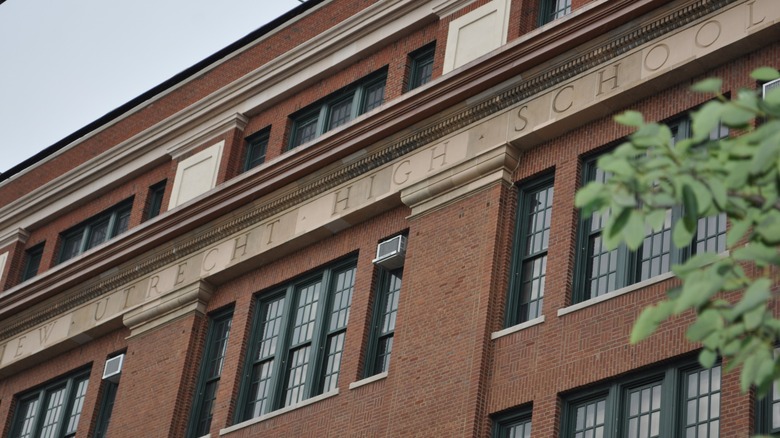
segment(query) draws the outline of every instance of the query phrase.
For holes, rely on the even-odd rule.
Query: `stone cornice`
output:
[[[168,154],[174,159],[177,159],[219,135],[234,129],[243,131],[249,120],[243,115],[239,113],[234,113],[215,121],[215,123],[206,126],[194,132],[181,142],[167,149]]]
[[[17,228],[6,234],[7,235],[0,236],[0,249],[8,246],[17,242],[25,243],[29,237],[30,233],[22,228]]]
[[[187,143],[191,130],[203,125],[212,125],[219,122],[214,120],[239,112],[244,113],[260,105],[269,105],[286,93],[293,93],[337,67],[336,60],[342,63],[361,55],[353,49],[343,51],[372,32],[376,34],[367,45],[376,44],[390,36],[381,34],[382,29],[389,27],[398,32],[404,27],[415,25],[409,18],[419,21],[433,14],[418,3],[401,0],[383,0],[372,5],[323,32],[319,37],[298,46],[192,105],[126,140],[104,153],[0,208],[0,231],[13,226],[29,227],[72,204],[82,201],[81,196],[71,199],[63,205],[54,205],[92,183],[97,188],[113,185],[114,180],[106,181],[113,175],[124,176],[161,161],[165,155],[164,144],[173,143],[176,149],[181,142]],[[82,138],[46,159],[53,159],[102,130],[109,129],[110,125]],[[145,107],[164,97],[164,93],[144,103]],[[293,83],[289,80],[297,74],[306,79]],[[132,163],[132,168],[119,168],[126,163]],[[114,120],[113,125],[134,112]],[[7,181],[23,176],[22,172]],[[92,196],[96,190],[86,190]],[[418,14],[409,14],[413,10],[418,10]],[[251,102],[252,107],[246,108],[247,102]],[[277,87],[274,91],[269,91],[269,87]]]
[[[111,244],[55,268],[23,288],[18,287],[0,294],[0,320],[16,314],[22,309],[51,297],[73,286],[82,285],[79,290],[34,315],[9,321],[0,333],[0,338],[6,338],[174,261],[216,242],[268,217],[393,160],[514,104],[527,97],[553,86],[656,37],[689,23],[732,1],[726,0],[717,2],[699,1],[674,10],[659,18],[647,22],[638,29],[627,29],[588,51],[580,52],[520,81],[506,90],[463,106],[464,100],[563,52],[595,38],[632,20],[648,10],[665,3],[661,0],[617,1],[603,4],[550,31],[503,47],[496,55],[478,64],[461,68],[419,91],[389,104],[340,131],[324,136],[310,147],[293,153],[230,182],[207,196],[200,202],[185,206],[133,230]],[[298,179],[382,140],[383,148],[326,173],[320,178],[285,190],[257,206],[241,207],[251,201],[280,189]],[[392,138],[395,133],[428,116],[459,106],[457,110],[402,137]],[[234,212],[228,219],[219,220],[186,240],[173,239],[229,212]],[[132,266],[116,267],[136,256]],[[153,252],[162,242],[171,242]],[[146,252],[150,254],[144,258],[136,258]]]

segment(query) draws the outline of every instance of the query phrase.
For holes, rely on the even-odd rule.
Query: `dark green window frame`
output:
[[[703,369],[695,363],[685,363],[644,372],[584,391],[565,396],[561,430],[561,438],[583,438],[587,436],[607,438],[647,438],[679,436],[697,438],[710,438],[718,436],[720,416],[721,386],[721,365],[717,364],[710,369]]]
[[[292,123],[287,151],[316,138],[326,132],[350,121],[358,116],[375,108],[382,104],[384,100],[384,93],[387,76],[387,66],[380,70],[338,91],[290,116]]]
[[[94,436],[94,438],[104,438],[106,437],[118,389],[118,383],[107,380],[105,380],[99,414],[98,414]]]
[[[551,174],[519,187],[514,248],[512,258],[512,266],[507,304],[506,321],[507,327],[528,321],[542,316],[546,274],[547,256],[554,190],[554,178]]]
[[[410,66],[408,83],[406,91],[414,89],[427,83],[432,79],[433,67],[436,44],[434,41],[409,54],[410,62]]]
[[[198,437],[209,434],[213,413],[214,402],[215,402],[225,358],[232,322],[233,308],[214,313],[210,318],[204,351],[199,373],[199,378],[195,393],[195,398],[192,408],[187,437]]]
[[[390,271],[378,266],[378,284],[374,306],[373,319],[371,330],[371,341],[368,346],[364,377],[368,377],[388,371],[393,345],[397,314],[403,275],[403,267]]]
[[[573,299],[575,303],[585,301],[660,275],[670,271],[671,267],[675,264],[684,262],[694,254],[704,252],[713,252],[720,253],[725,251],[726,218],[724,214],[699,219],[696,234],[689,245],[684,248],[676,248],[672,242],[672,223],[684,213],[681,207],[676,207],[669,210],[667,218],[661,230],[649,230],[640,248],[636,251],[631,251],[623,244],[612,250],[606,250],[601,239],[601,230],[607,219],[607,214],[595,213],[591,216],[580,220],[577,243],[577,263]],[[583,185],[591,181],[605,181],[610,176],[596,167],[597,156],[592,156],[583,161]],[[678,120],[668,123],[674,138],[679,141],[690,136],[690,122],[686,120]],[[714,139],[728,135],[728,130],[722,126],[717,126],[709,138]]]
[[[531,438],[532,414],[532,406],[524,406],[508,411],[493,416],[493,427],[492,438]]]
[[[60,234],[60,249],[58,263],[63,262],[79,255],[85,251],[103,243],[126,231],[129,225],[129,220],[132,208],[133,198],[124,201]]]
[[[31,438],[41,436],[56,438],[74,437],[76,433],[88,387],[90,370],[83,370],[62,378],[57,379],[38,388],[15,397],[16,408],[10,434],[10,438]]]
[[[538,21],[538,25],[541,26],[560,18],[571,13],[572,4],[572,0],[541,0],[540,5]]]
[[[269,413],[280,408],[294,405],[310,398],[336,389],[339,373],[356,274],[356,259],[350,258],[310,274],[302,276],[282,286],[260,294],[255,305],[254,327],[252,331],[238,405],[236,421],[241,422]]]
[[[26,250],[25,255],[25,264],[22,273],[21,281],[23,282],[36,276],[38,272],[42,258],[45,242],[42,242]]]
[[[762,398],[757,400],[756,407],[756,418],[755,416],[756,433],[765,434],[780,435],[780,385],[774,383],[768,393]],[[774,348],[776,357],[780,352],[780,348]]]
[[[151,219],[157,216],[161,213],[163,200],[167,183],[167,180],[163,180],[149,187],[145,220]]]
[[[247,137],[245,140],[245,156],[243,170],[245,172],[264,163],[270,136],[270,127],[268,127]]]

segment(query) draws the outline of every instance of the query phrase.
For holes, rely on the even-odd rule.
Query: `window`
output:
[[[719,427],[721,388],[721,366],[717,365],[710,369],[702,369],[695,366],[684,365],[680,367],[671,367],[644,373],[629,379],[625,379],[566,398],[564,410],[564,420],[562,437],[571,438],[651,438],[677,436],[689,438],[715,438],[719,436]]]
[[[227,348],[227,344],[230,332],[232,320],[232,310],[220,313],[210,319],[205,349],[200,371],[200,378],[196,390],[196,395],[192,410],[188,436],[193,437],[200,437],[209,433],[213,412],[213,408],[216,397]]]
[[[61,245],[59,262],[64,262],[126,231],[128,227],[132,204],[131,198],[97,215],[61,234]]]
[[[243,171],[247,171],[263,163],[265,159],[267,147],[270,135],[270,128],[266,128],[266,129],[251,135],[245,139],[246,147],[245,159]]]
[[[541,0],[539,16],[539,27],[552,21],[563,17],[571,12],[571,0]]]
[[[522,409],[513,410],[507,413],[501,414],[495,417],[493,429],[493,438],[531,438],[531,408],[520,408]]]
[[[25,256],[25,263],[21,281],[23,282],[37,275],[42,258],[45,241],[27,250]]]
[[[388,271],[380,267],[372,330],[372,341],[369,345],[366,364],[366,377],[388,371],[393,345],[393,339],[402,280],[403,268]]]
[[[163,199],[167,182],[167,180],[164,180],[151,186],[150,186],[147,200],[146,219],[151,219],[159,215],[161,211]]]
[[[243,401],[239,401],[239,421],[247,420],[283,407],[294,405],[306,399],[336,389],[355,279],[356,268],[354,259],[300,278],[280,288],[264,293],[258,298],[252,339],[250,345],[243,385]]]
[[[770,390],[763,398],[758,400],[756,412],[756,433],[767,434],[780,434],[780,386],[776,381]],[[780,352],[780,348],[775,348],[775,357]]]
[[[672,265],[683,262],[693,254],[704,252],[714,252],[719,253],[725,251],[726,219],[725,214],[699,219],[697,227],[697,233],[689,247],[676,249],[672,242],[672,225],[677,218],[681,217],[683,212],[681,206],[668,210],[666,219],[661,230],[649,230],[641,246],[636,252],[631,252],[624,244],[613,250],[607,250],[601,239],[601,232],[610,214],[594,213],[591,217],[581,220],[578,236],[578,282],[575,286],[574,302],[579,302],[594,298],[632,284],[649,279],[670,271]],[[583,164],[585,182],[594,181],[606,182],[610,175],[598,169],[595,164],[598,157],[592,157]],[[669,124],[675,139],[679,140],[689,136],[690,126],[688,120],[684,120]],[[711,139],[720,138],[728,134],[727,128],[718,126],[711,135]]]
[[[410,73],[408,82],[407,91],[416,88],[429,82],[432,77],[435,48],[435,41],[411,53],[409,57],[411,61],[410,66]]]
[[[118,388],[118,383],[106,380],[104,382],[104,391],[96,425],[94,436],[96,438],[105,438],[107,435],[108,428]]]
[[[515,236],[512,273],[506,319],[507,326],[518,324],[541,316],[544,296],[548,246],[553,198],[553,178],[549,176],[520,188]]]
[[[347,123],[358,116],[375,108],[383,103],[387,71],[387,67],[378,72],[370,75],[351,85],[300,111],[290,117],[293,121],[288,149],[292,149],[300,145],[312,140],[326,132]]]
[[[45,438],[74,437],[76,432],[88,386],[89,371],[85,371],[50,383],[39,389],[29,392],[18,397],[15,415],[10,437],[17,438],[47,437]]]

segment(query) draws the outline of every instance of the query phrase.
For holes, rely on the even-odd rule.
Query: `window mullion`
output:
[[[270,412],[282,406],[283,389],[285,384],[286,371],[286,365],[289,359],[289,350],[288,346],[290,333],[293,322],[293,318],[292,314],[295,294],[295,285],[290,285],[285,294],[285,299],[283,311],[283,320],[277,342],[272,372],[272,382],[268,399],[271,401],[270,406]]]
[[[319,111],[319,116],[318,114],[315,138],[318,137],[327,131],[328,116],[328,112],[331,105],[330,102],[322,105]]]
[[[63,398],[64,399],[61,406],[60,412],[56,421],[54,437],[60,437],[64,436],[66,424],[65,424],[65,418],[71,407],[72,401],[72,394],[74,390],[74,378],[69,378],[66,382]]]
[[[79,250],[77,254],[81,254],[86,251],[89,238],[90,234],[91,234],[92,224],[89,224],[84,227],[81,238],[81,241],[79,246]]]
[[[356,90],[353,93],[352,99],[351,112],[350,120],[354,120],[358,115],[362,114],[363,110],[362,106],[364,93],[368,85],[364,84],[356,88]]]
[[[323,360],[325,355],[324,348],[325,343],[323,340],[327,333],[327,313],[331,303],[332,297],[332,288],[336,286],[331,284],[332,280],[332,270],[327,270],[323,273],[322,280],[322,294],[315,319],[315,326],[311,341],[311,353],[309,366],[307,370],[307,378],[308,388],[305,387],[306,399],[317,395],[322,374]]]
[[[115,229],[117,221],[118,221],[119,213],[118,211],[115,211],[110,215],[106,233],[106,239],[104,242],[112,238],[117,234]]]

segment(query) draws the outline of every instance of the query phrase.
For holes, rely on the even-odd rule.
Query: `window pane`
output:
[[[666,218],[662,228],[657,231],[649,228],[648,233],[643,242],[642,247],[640,281],[654,277],[670,271],[671,255],[672,209],[666,211]]]
[[[27,251],[26,256],[25,269],[24,269],[21,281],[25,281],[37,275],[42,258],[43,250],[43,244],[41,244]]]
[[[327,342],[327,347],[326,364],[324,382],[322,392],[327,392],[336,388],[340,369],[340,362],[344,347],[345,332],[341,332],[334,335],[329,336]]]
[[[108,239],[108,232],[109,222],[110,218],[106,218],[93,224],[89,227],[90,232],[89,237],[87,243],[86,249],[92,248],[104,242]]]
[[[628,425],[627,438],[645,438],[660,437],[661,415],[661,389],[662,385],[660,382],[630,390],[628,393],[629,397],[628,416],[627,415]]]
[[[298,292],[298,302],[294,317],[294,324],[291,345],[297,345],[311,340],[315,326],[315,322],[320,295],[322,281],[318,281],[302,288]]]
[[[266,131],[254,135],[247,139],[246,158],[244,167],[244,171],[251,169],[263,163],[266,155],[266,152],[269,139],[269,133],[267,129]]]
[[[39,398],[35,398],[20,402],[18,409],[19,411],[18,429],[17,437],[22,438],[28,438],[33,436],[33,429],[38,408]]]
[[[367,112],[379,106],[383,103],[384,97],[385,85],[385,81],[381,80],[383,81],[367,86],[365,90],[365,95],[363,107],[363,112]]]
[[[310,357],[310,345],[305,346],[294,350],[290,353],[289,359],[288,378],[284,406],[288,406],[293,405],[307,398],[306,391],[307,376]]]
[[[332,307],[329,326],[329,331],[339,330],[347,327],[354,285],[356,268],[351,268],[337,274],[335,280],[335,289],[333,295]]]
[[[65,401],[66,389],[65,386],[49,391],[46,398],[43,425],[40,435],[43,438],[53,438],[58,424],[61,418],[62,411],[64,407]]]
[[[584,403],[576,408],[576,414],[574,431],[576,436],[590,437],[603,436],[605,423],[605,416],[606,398],[603,398]]]
[[[540,20],[540,24],[546,24],[556,19],[561,18],[571,12],[571,0],[543,0]]]
[[[69,416],[66,430],[66,434],[75,434],[77,428],[86,394],[89,379],[85,378],[75,383],[76,388],[75,393],[75,398],[72,403],[71,411]]]
[[[348,97],[332,105],[330,109],[330,119],[328,125],[328,130],[333,129],[346,123],[351,120],[352,116],[353,96],[348,96]]]
[[[60,261],[68,260],[78,255],[81,251],[81,244],[83,236],[83,229],[77,232],[64,237],[62,244],[62,248],[61,252]]]
[[[112,413],[118,386],[117,384],[109,381],[104,381],[105,387],[103,397],[103,404],[102,404],[96,427],[95,438],[105,438]]]
[[[686,374],[686,393],[684,415],[685,434],[694,438],[717,438],[719,433],[720,389],[720,364],[708,370],[694,370]]]
[[[694,244],[694,253],[698,254],[703,252],[718,253],[723,253],[726,249],[726,225],[727,219],[725,213],[704,218],[699,218],[697,226],[697,233]]]
[[[193,410],[194,417],[192,421],[194,431],[190,431],[190,436],[201,436],[208,433],[211,425],[214,404],[216,397],[227,348],[227,344],[232,323],[232,314],[228,313],[219,316],[213,319],[209,330],[207,344],[208,348],[204,356],[204,372],[198,384],[198,392]]]
[[[290,147],[295,147],[312,140],[316,137],[316,131],[318,120],[317,116],[314,118],[302,121],[296,123],[295,129],[293,133],[293,140]]]

